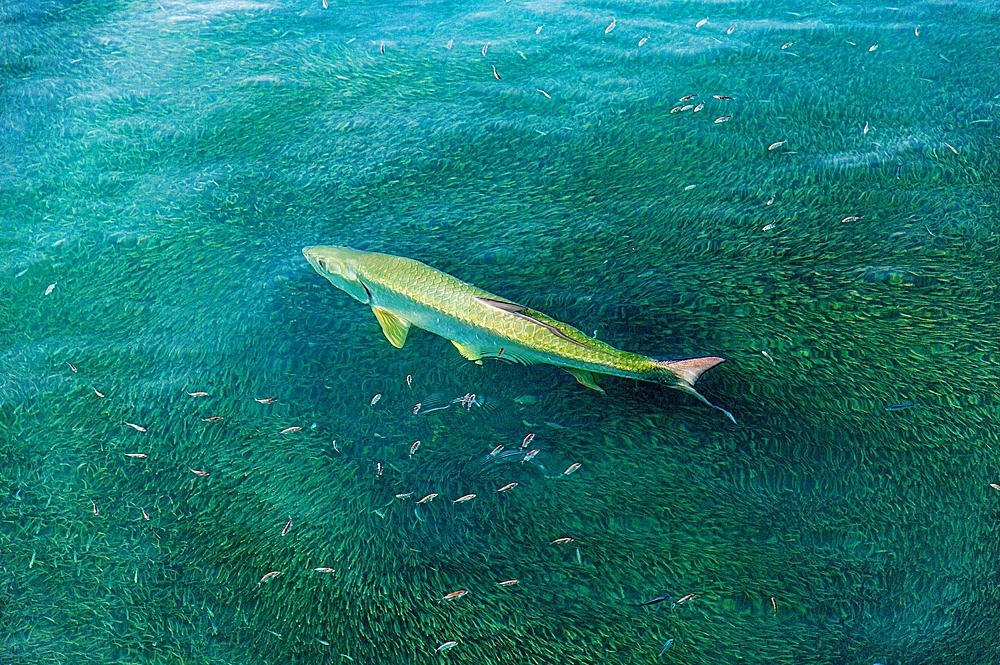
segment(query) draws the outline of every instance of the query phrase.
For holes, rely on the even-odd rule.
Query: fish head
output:
[[[335,286],[359,301],[366,304],[370,302],[371,294],[367,287],[361,282],[358,276],[359,267],[366,252],[352,249],[347,247],[329,246],[311,246],[303,249],[303,254],[313,269]]]

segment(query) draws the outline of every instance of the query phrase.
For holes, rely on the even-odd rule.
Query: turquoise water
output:
[[[0,19],[0,663],[1000,663],[1000,494],[998,302],[999,8],[993,3],[597,3],[365,4],[222,1],[147,3],[2,1]],[[663,386],[605,377],[603,397],[553,367],[468,363],[446,340],[415,330],[401,351],[388,345],[370,311],[326,283],[302,259],[302,246],[335,243],[411,257],[578,327],[615,346],[660,357],[725,356],[698,386],[739,423]],[[534,432],[538,465],[482,460],[496,445],[516,446]],[[483,405],[412,414],[415,403],[445,405],[471,392]]]

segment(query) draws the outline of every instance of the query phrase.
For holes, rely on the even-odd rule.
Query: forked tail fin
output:
[[[735,424],[736,420],[730,412],[710,402],[694,388],[694,384],[704,372],[725,361],[722,357],[700,357],[680,360],[653,360],[663,375],[664,383],[674,388],[690,394],[705,404],[722,412]]]

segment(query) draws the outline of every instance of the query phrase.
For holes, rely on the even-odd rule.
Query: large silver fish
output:
[[[703,357],[679,360],[660,360],[617,349],[590,337],[569,325],[485,291],[412,259],[333,246],[305,247],[303,254],[312,267],[335,286],[372,308],[389,343],[401,349],[412,325],[449,339],[466,359],[478,362],[483,358],[501,358],[526,364],[549,364],[564,368],[584,386],[603,392],[594,379],[594,374],[606,374],[660,383],[687,393],[735,420],[729,412],[712,404],[694,389],[694,384],[702,373],[724,361],[721,357]]]

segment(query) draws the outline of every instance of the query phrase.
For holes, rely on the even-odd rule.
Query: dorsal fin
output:
[[[526,307],[509,302],[490,298],[476,297],[475,299],[484,305],[512,313],[518,313],[526,309]]]
[[[387,310],[373,305],[372,309],[388,341],[396,348],[402,348],[406,340],[410,326],[410,322]]]
[[[531,312],[528,308],[509,302],[486,298],[476,297],[476,300],[487,306],[510,313],[518,317],[532,322],[547,329],[558,337],[570,342],[586,348],[590,348],[585,344],[570,337],[556,327],[537,318],[525,312]]]

